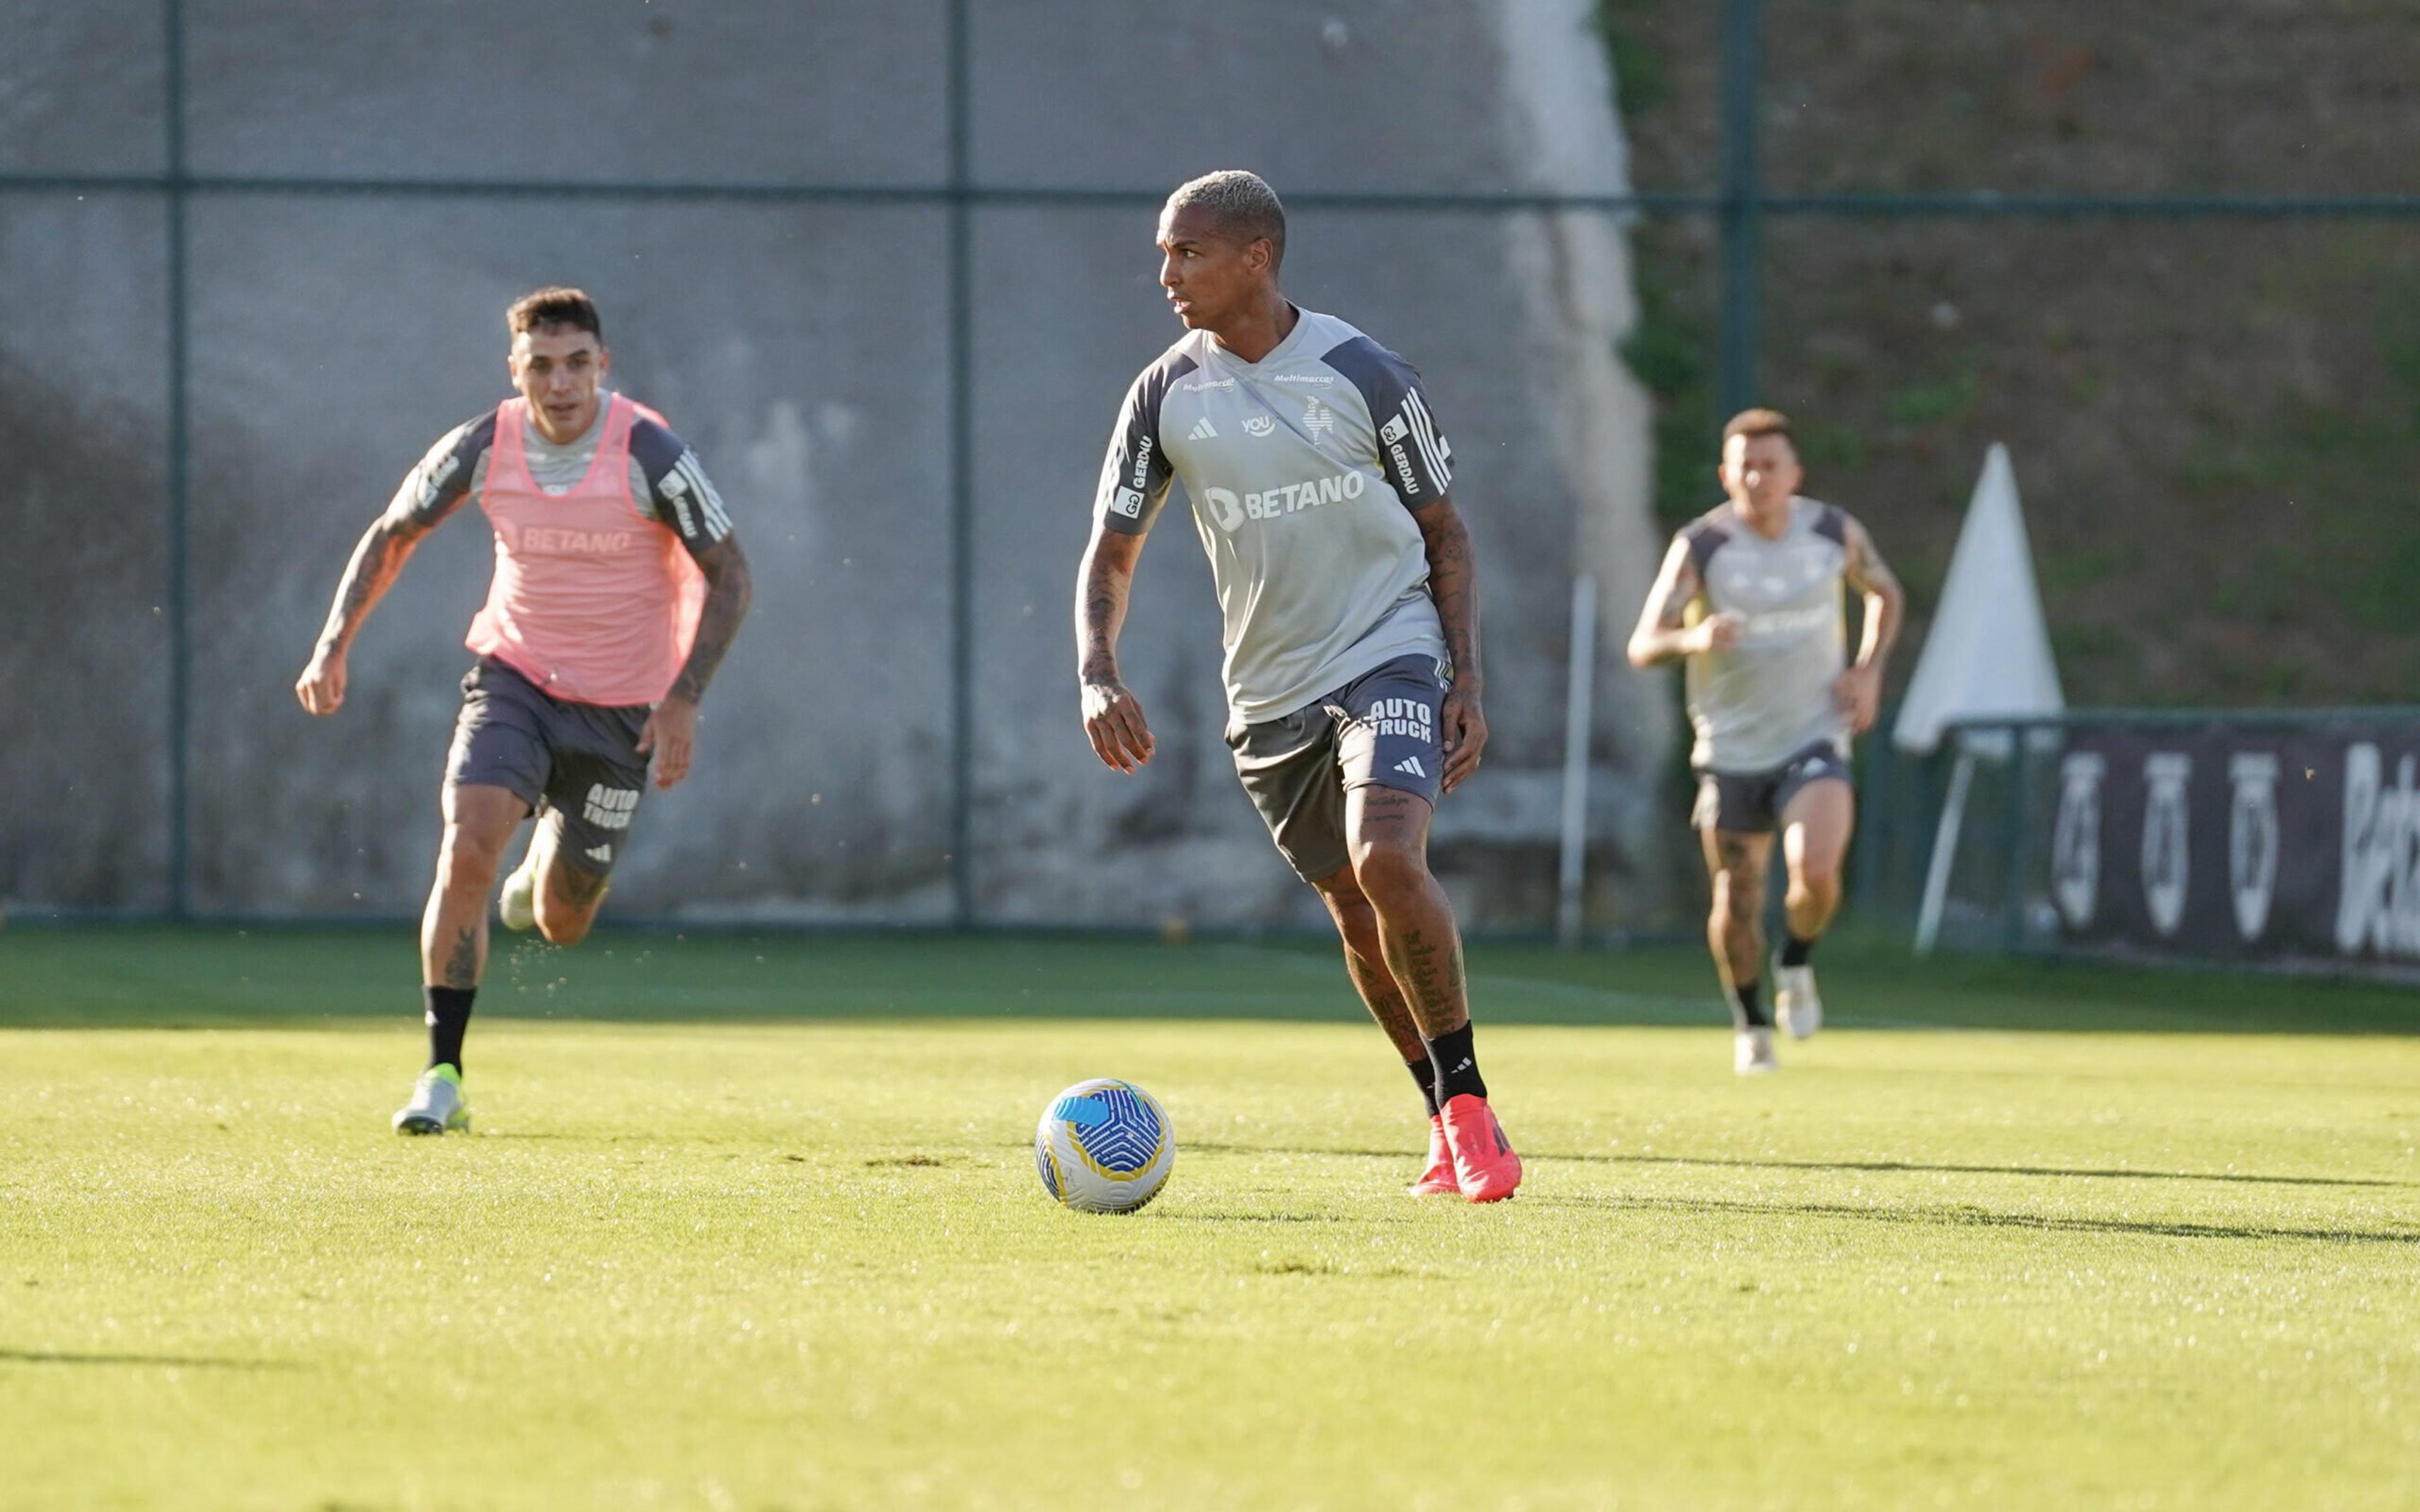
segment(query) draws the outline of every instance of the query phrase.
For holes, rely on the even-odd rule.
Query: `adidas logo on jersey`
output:
[[[1396,764],[1394,770],[1415,776],[1426,779],[1427,774],[1419,759],[1416,756],[1406,758]]]
[[[1188,440],[1199,441],[1217,439],[1218,435],[1210,419],[1205,414],[1188,433]]]

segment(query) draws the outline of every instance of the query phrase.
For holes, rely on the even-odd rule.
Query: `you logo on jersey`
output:
[[[1368,476],[1357,470],[1267,490],[1241,494],[1222,487],[1209,486],[1202,490],[1202,501],[1221,529],[1231,533],[1242,527],[1247,519],[1273,519],[1328,503],[1358,500],[1368,488]]]

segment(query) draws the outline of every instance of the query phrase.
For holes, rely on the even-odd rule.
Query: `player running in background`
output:
[[[1772,1020],[1761,998],[1764,945],[1760,918],[1773,840],[1778,830],[1788,869],[1787,937],[1776,966],[1776,1004],[1782,1026],[1798,1040],[1815,1033],[1823,1015],[1809,958],[1839,903],[1841,864],[1854,826],[1849,742],[1876,719],[1884,666],[1902,622],[1903,593],[1863,526],[1841,510],[1797,495],[1803,476],[1785,415],[1751,409],[1726,424],[1719,475],[1729,499],[1676,536],[1627,647],[1635,667],[1686,656],[1686,690],[1699,787],[1693,816],[1714,881],[1708,939],[1734,1013],[1736,1072],[1750,1075],[1776,1070]],[[1845,665],[1843,581],[1863,594],[1863,639],[1854,666]]]
[[[1125,773],[1149,762],[1155,743],[1140,702],[1120,681],[1115,650],[1140,551],[1175,477],[1184,479],[1223,610],[1229,742],[1243,783],[1289,864],[1321,894],[1340,928],[1350,978],[1419,1085],[1432,1118],[1428,1167],[1411,1190],[1491,1202],[1512,1194],[1522,1168],[1494,1116],[1476,1063],[1458,924],[1424,857],[1434,804],[1476,770],[1485,743],[1475,572],[1468,536],[1448,495],[1450,453],[1408,364],[1343,321],[1293,306],[1279,290],[1286,227],[1280,199],[1256,175],[1228,170],[1185,183],[1170,197],[1157,226],[1161,284],[1187,333],[1140,376],[1127,393],[1101,476],[1076,606],[1082,719],[1099,759]]]
[[[466,640],[480,659],[470,673],[440,799],[444,830],[420,940],[430,1059],[394,1126],[408,1134],[468,1128],[460,1050],[488,951],[487,907],[506,846],[524,817],[541,816],[523,860],[504,886],[499,910],[506,925],[569,946],[589,932],[653,765],[657,787],[675,786],[691,766],[699,701],[743,619],[752,591],[748,566],[720,499],[688,447],[651,410],[599,387],[611,364],[596,306],[582,291],[557,287],[532,292],[508,309],[509,373],[518,396],[451,431],[428,452],[356,548],[297,693],[308,712],[332,715],[345,700],[348,651],[365,618],[427,532],[475,497],[495,531],[496,565],[489,597]]]

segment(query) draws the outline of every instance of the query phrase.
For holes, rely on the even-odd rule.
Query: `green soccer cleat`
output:
[[[451,1131],[469,1132],[472,1119],[461,1089],[461,1073],[452,1065],[441,1064],[425,1070],[415,1083],[411,1101],[394,1116],[393,1126],[397,1133],[415,1135],[439,1134]]]
[[[498,912],[501,922],[509,930],[524,933],[535,926],[535,894],[536,879],[534,854],[525,856],[521,864],[505,877],[498,897]]]

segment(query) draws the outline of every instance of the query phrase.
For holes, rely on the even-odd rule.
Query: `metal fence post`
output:
[[[191,765],[188,449],[190,440],[188,378],[189,319],[186,216],[189,187],[183,129],[184,78],[182,0],[163,0],[164,108],[167,363],[165,404],[167,412],[165,598],[168,654],[167,701],[168,789],[166,797],[168,910],[171,918],[183,919],[191,914],[190,776]]]
[[[1721,239],[1722,243],[1721,342],[1718,379],[1719,420],[1758,403],[1758,359],[1761,343],[1761,226],[1763,196],[1759,152],[1761,92],[1761,0],[1723,0],[1721,51],[1723,74]]]
[[[974,622],[972,559],[974,532],[972,376],[970,106],[969,0],[951,0],[948,21],[949,236],[951,491],[951,793],[950,853],[954,927],[966,930],[975,921],[972,839]]]

